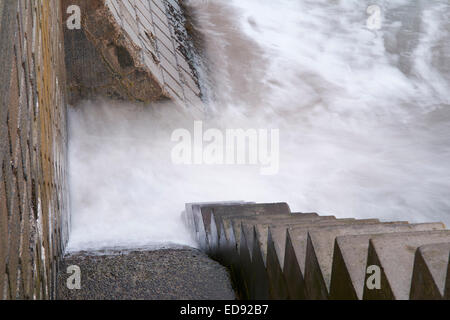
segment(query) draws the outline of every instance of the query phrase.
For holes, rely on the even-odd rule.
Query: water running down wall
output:
[[[205,129],[263,128],[280,130],[280,172],[273,176],[261,176],[259,166],[172,165],[172,131],[182,127],[193,133],[194,120],[200,119],[178,111],[169,104],[155,110],[106,102],[81,106],[71,113],[71,171],[74,203],[72,249],[100,248],[106,245],[128,246],[171,242],[194,245],[178,214],[185,202],[247,199],[260,202],[287,201],[294,211],[312,211],[344,217],[371,218],[417,222],[440,221],[450,224],[448,193],[450,181],[448,159],[450,155],[449,134],[449,52],[448,3],[444,1],[429,2],[377,1],[382,10],[382,30],[369,30],[366,26],[368,1],[350,1],[331,4],[327,1],[187,1],[193,27],[201,36],[204,47],[202,59],[207,68],[202,82],[213,93],[208,104],[208,118],[202,122]],[[103,202],[95,201],[100,194]],[[108,176],[108,184],[102,182]]]

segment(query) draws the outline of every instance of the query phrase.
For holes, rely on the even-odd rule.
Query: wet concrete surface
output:
[[[122,251],[89,253],[85,252],[76,253],[66,257],[63,262],[58,275],[58,282],[57,299],[62,300],[185,300],[189,299],[198,300],[235,300],[235,295],[227,269],[201,252],[195,249],[183,247],[174,249],[167,249],[152,251]],[[67,268],[74,265],[78,266],[81,272],[80,289],[68,289],[67,282],[73,285],[77,283],[73,270],[68,274]]]

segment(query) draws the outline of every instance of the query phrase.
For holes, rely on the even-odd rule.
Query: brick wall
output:
[[[54,297],[55,279],[58,260],[63,249],[67,237],[68,223],[68,208],[66,176],[66,148],[67,144],[66,129],[65,75],[64,52],[62,37],[62,10],[60,0],[0,0],[0,169],[0,299],[46,299]]]

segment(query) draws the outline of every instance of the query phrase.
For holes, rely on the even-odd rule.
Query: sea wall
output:
[[[57,0],[19,0],[13,1],[1,0],[0,5],[0,42],[1,46],[0,63],[0,262],[0,299],[49,299],[54,297],[57,266],[67,238],[68,230],[68,198],[66,173],[67,163],[66,97],[65,90],[65,73],[61,2]]]

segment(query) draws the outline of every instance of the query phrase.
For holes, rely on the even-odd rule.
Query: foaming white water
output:
[[[171,132],[178,128],[192,129],[194,119],[167,105],[145,108],[106,102],[82,105],[70,113],[70,173],[72,212],[72,228],[69,251],[115,246],[130,247],[169,242],[194,245],[179,216],[185,202],[222,200],[287,201],[294,211],[313,211],[345,217],[372,217],[416,221],[438,220],[450,223],[450,62],[450,7],[447,1],[393,1],[263,0],[191,1],[190,5],[197,28],[204,38],[206,63],[212,95],[210,115],[204,126],[216,128],[280,128],[280,173],[273,176],[261,176],[256,166],[176,166],[171,163]],[[368,30],[366,9],[369,4],[378,4],[382,10],[382,30]]]

